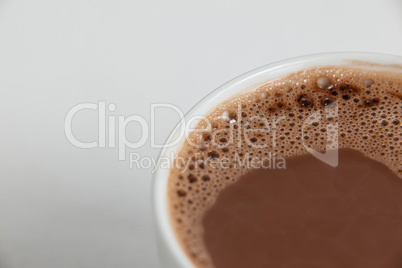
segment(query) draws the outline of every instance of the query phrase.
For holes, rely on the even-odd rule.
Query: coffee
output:
[[[281,170],[257,169],[248,173],[234,184],[221,192],[216,202],[204,215],[203,220],[205,245],[216,267],[347,267],[401,267],[402,263],[402,181],[388,168],[379,162],[369,159],[356,150],[340,149],[340,163],[335,169],[309,155],[288,158],[287,169]]]
[[[327,67],[307,70],[268,82],[256,89],[237,95],[214,108],[197,126],[199,130],[191,133],[176,157],[168,182],[168,201],[172,225],[183,249],[197,267],[243,267],[247,265],[257,267],[370,267],[402,267],[402,237],[400,225],[402,221],[402,178],[401,151],[402,140],[401,117],[402,79],[401,74],[340,67]],[[338,147],[340,152],[338,165],[335,157]]]

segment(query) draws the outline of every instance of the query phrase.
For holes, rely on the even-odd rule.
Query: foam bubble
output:
[[[319,88],[328,90],[333,88],[334,86],[329,78],[325,77],[320,77],[317,81],[317,85]]]

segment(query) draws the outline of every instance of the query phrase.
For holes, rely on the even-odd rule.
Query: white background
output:
[[[151,186],[151,170],[130,169],[128,161],[118,161],[116,148],[90,149],[79,149],[68,143],[64,133],[64,118],[70,108],[79,103],[104,101],[116,104],[117,110],[107,115],[140,115],[148,120],[150,115],[150,103],[169,102],[186,111],[205,95],[231,78],[262,65],[283,59],[306,54],[334,51],[365,51],[402,54],[402,0],[354,1],[164,1],[112,0],[0,0],[0,268],[10,268],[159,267],[154,238],[150,200]],[[97,140],[97,116],[95,111],[84,111],[74,119],[74,135],[85,141]],[[162,142],[179,119],[173,112],[166,111],[158,113],[157,128],[157,141]],[[135,151],[144,156],[157,156],[158,152],[148,144]],[[127,132],[133,141],[139,138],[139,127],[132,123]]]

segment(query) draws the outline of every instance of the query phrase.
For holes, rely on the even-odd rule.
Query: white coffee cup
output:
[[[176,127],[165,144],[169,144],[176,140],[181,132],[182,128],[191,117],[198,115],[207,115],[212,109],[225,100],[241,92],[245,92],[257,88],[268,81],[291,73],[315,67],[336,66],[345,66],[364,69],[393,71],[402,73],[402,57],[400,56],[373,53],[351,52],[341,52],[339,53],[333,53],[317,54],[290,59],[270,64],[264,66],[244,74],[226,83],[215,90],[200,101],[187,113],[185,117]],[[170,217],[168,209],[167,191],[168,179],[170,171],[159,166],[154,176],[152,197],[157,240],[160,257],[160,263],[162,268],[190,268],[195,267],[182,248],[175,234],[170,221]],[[159,156],[168,159],[172,153],[176,153],[181,147],[185,139],[183,138],[172,146],[163,148]]]

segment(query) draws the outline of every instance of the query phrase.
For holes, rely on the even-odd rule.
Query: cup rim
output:
[[[214,107],[223,101],[238,93],[250,90],[257,87],[271,79],[302,70],[315,67],[336,66],[352,66],[356,68],[368,69],[372,68],[377,69],[381,67],[390,70],[394,70],[402,72],[402,56],[387,54],[367,52],[332,52],[328,53],[320,53],[290,58],[265,65],[238,76],[215,89],[199,101],[185,114],[184,119],[179,122],[172,131],[164,144],[169,144],[180,127],[191,116],[197,114],[206,114]],[[173,256],[174,262],[180,267],[195,267],[193,263],[183,250],[172,227],[168,207],[167,192],[168,178],[170,173],[170,169],[164,169],[159,166],[153,176],[152,193],[152,206],[156,229],[158,237],[169,255]],[[166,157],[172,152],[178,152],[182,145],[184,138],[180,143],[168,148],[163,147],[158,157]]]

